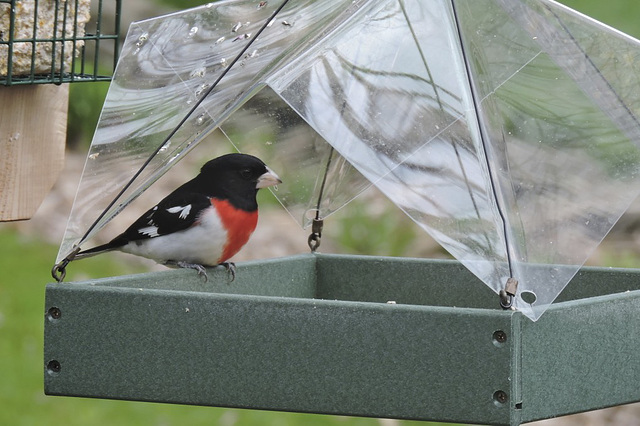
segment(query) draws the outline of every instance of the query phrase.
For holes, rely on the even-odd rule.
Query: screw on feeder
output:
[[[56,308],[55,306],[48,309],[47,314],[49,320],[52,321],[60,319],[62,315],[61,311],[57,306]]]
[[[494,343],[501,345],[507,341],[507,333],[502,330],[498,330],[493,333],[493,339]]]
[[[498,390],[494,392],[493,397],[494,401],[497,405],[501,406],[507,403],[509,399],[508,395],[505,391],[501,390]]]
[[[60,362],[54,359],[47,362],[46,368],[48,373],[51,374],[55,374],[60,373],[61,369],[61,365]]]

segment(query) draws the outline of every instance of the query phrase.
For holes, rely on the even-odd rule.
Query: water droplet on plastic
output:
[[[98,152],[96,153],[90,154],[89,157],[90,160],[94,160],[101,154]]]
[[[171,145],[171,141],[169,141],[164,145],[163,145],[159,151],[160,152],[164,152],[168,150]]]
[[[189,31],[188,36],[189,38],[193,38],[197,33],[199,29],[197,26],[193,26]]]
[[[195,92],[195,96],[198,97],[199,97],[211,86],[207,83],[204,83],[198,87]]]
[[[275,19],[273,19],[267,24],[267,28],[271,27],[274,23],[275,21]]]
[[[251,37],[251,33],[246,33],[238,36],[233,40],[232,41],[234,42],[238,40],[240,40],[247,39]]]
[[[222,66],[223,67],[227,67],[227,60],[225,58],[221,58],[220,63]]]
[[[203,67],[199,67],[195,69],[190,73],[190,77],[191,79],[198,78],[204,78],[206,74],[206,69],[203,65]]]
[[[243,23],[239,22],[237,23],[233,26],[231,31],[233,32],[237,32],[242,26],[242,24]]]
[[[214,44],[217,45],[223,42],[226,38],[223,36],[219,38],[218,38]]]
[[[208,3],[204,6],[207,8],[210,8],[214,6],[214,5],[213,1],[212,3]]]
[[[200,115],[196,118],[196,123],[197,125],[201,125],[205,122],[206,114],[204,113]]]
[[[138,41],[135,44],[136,48],[133,52],[133,55],[137,55],[140,51],[141,46],[143,46],[148,39],[149,35],[148,32],[144,32],[138,37]]]
[[[278,185],[275,185],[272,187],[275,192],[279,191],[278,190]]]

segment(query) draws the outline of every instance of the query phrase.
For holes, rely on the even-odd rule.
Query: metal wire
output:
[[[324,194],[324,191],[328,175],[333,158],[333,155],[335,150],[333,146],[331,146],[321,185],[319,192],[316,208],[315,217],[312,221],[312,232],[308,238],[308,244],[311,251],[315,252],[321,243],[321,239],[323,226],[323,218],[321,218],[320,213],[321,206]]]
[[[451,6],[463,55],[465,59],[464,63],[466,71],[466,75],[471,89],[471,96],[482,142],[487,169],[490,177],[490,185],[493,196],[496,203],[496,208],[502,223],[507,264],[509,273],[509,277],[504,289],[499,292],[500,304],[504,309],[511,308],[515,292],[511,293],[508,287],[512,281],[518,282],[514,278],[514,269],[512,261],[511,242],[511,235],[509,231],[503,198],[497,186],[496,177],[489,155],[489,139],[481,117],[478,97],[473,79],[468,55],[465,51],[463,36],[456,7],[456,2],[452,0]]]

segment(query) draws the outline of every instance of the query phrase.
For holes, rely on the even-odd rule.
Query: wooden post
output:
[[[35,213],[45,196],[51,189],[63,167],[66,136],[68,97],[68,85],[27,85],[23,86],[0,87],[0,221],[8,221],[29,219]]]

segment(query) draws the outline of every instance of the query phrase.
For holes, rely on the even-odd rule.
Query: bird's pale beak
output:
[[[277,174],[267,167],[267,171],[258,178],[256,188],[259,189],[277,185],[283,182],[282,181]]]

